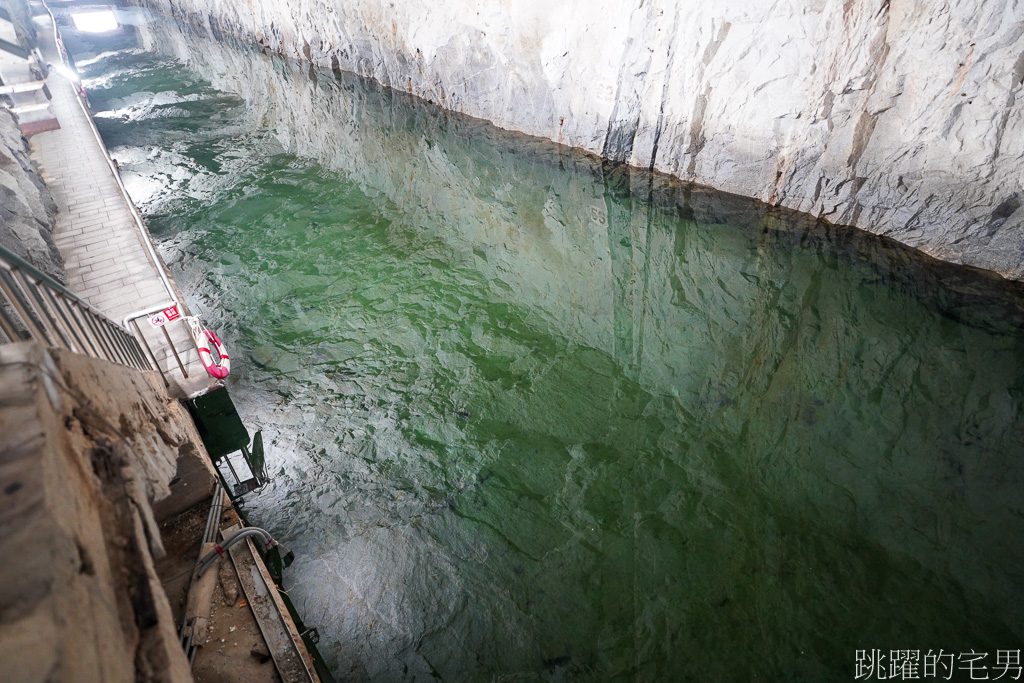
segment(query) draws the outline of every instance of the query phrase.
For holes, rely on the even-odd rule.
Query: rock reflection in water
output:
[[[160,19],[142,29],[144,48],[107,54],[87,66],[97,110],[132,112],[99,120],[189,299],[235,350],[232,391],[248,421],[270,435],[274,484],[253,501],[252,515],[297,551],[289,588],[338,674],[356,679],[570,679],[848,680],[856,649],[1004,650],[1024,636],[1021,569],[1024,366],[1020,290],[965,270],[942,267],[884,241],[802,219],[735,197],[687,187],[501,131],[341,75],[312,72]]]

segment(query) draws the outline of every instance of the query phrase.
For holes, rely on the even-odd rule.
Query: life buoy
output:
[[[204,329],[201,334],[195,339],[201,362],[210,375],[218,379],[223,379],[228,376],[230,368],[229,357],[223,344],[216,334],[210,330]],[[216,350],[220,361],[214,364],[210,346],[211,342]]]

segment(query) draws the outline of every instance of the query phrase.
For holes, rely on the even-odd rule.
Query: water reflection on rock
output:
[[[1021,564],[1024,506],[1024,362],[1020,291],[973,272],[943,267],[883,241],[700,188],[689,187],[501,131],[344,77],[299,68],[161,20],[143,29],[145,50],[115,52],[88,65],[97,110],[132,114],[100,117],[101,125],[191,301],[238,351],[232,390],[250,423],[266,428],[275,482],[253,502],[253,515],[298,551],[289,589],[339,674],[356,679],[493,678],[800,680],[849,679],[855,648],[989,650],[1011,647],[1024,635]]]

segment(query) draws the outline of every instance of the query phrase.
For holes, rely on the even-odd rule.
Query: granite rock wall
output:
[[[149,5],[219,30],[246,36],[265,47],[333,69],[350,71],[497,125],[598,153],[612,160],[650,168],[890,236],[941,258],[1024,278],[1024,4],[1018,0],[823,0],[631,1],[583,0],[505,2],[458,0],[419,4],[410,0],[292,0],[285,2],[222,0],[145,0]]]
[[[27,141],[22,135],[15,117],[0,105],[0,244],[62,283],[65,277],[64,262],[52,239],[54,220],[57,208],[37,169],[28,156]],[[14,24],[17,34],[23,45],[35,45],[35,34],[28,5],[20,0],[0,0],[0,7]]]
[[[53,241],[52,235],[56,206],[49,191],[27,153],[27,144],[13,116],[0,107],[0,244],[62,283],[65,277],[64,262]]]

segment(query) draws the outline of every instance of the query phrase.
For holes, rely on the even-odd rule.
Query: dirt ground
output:
[[[224,557],[210,570],[219,572],[206,637],[199,645],[192,670],[196,683],[275,682],[281,681],[253,614],[247,603],[230,560]],[[172,607],[176,625],[180,625],[193,569],[196,563],[209,507],[209,500],[196,505],[161,525],[161,534],[168,555],[158,563],[157,568]],[[236,514],[228,508],[222,517],[222,527],[237,522]]]

